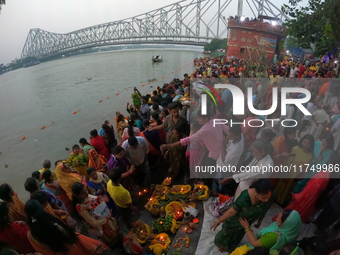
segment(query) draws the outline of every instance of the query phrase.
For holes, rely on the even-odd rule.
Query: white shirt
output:
[[[338,119],[333,126],[331,131],[333,132],[332,134],[334,138],[334,149],[336,152],[338,148],[340,143],[340,119]]]
[[[258,168],[253,168],[253,170],[257,170],[258,171],[247,172],[243,172],[233,175],[233,179],[234,179],[236,183],[239,183],[239,187],[242,191],[248,189],[251,185],[256,179],[269,178],[271,175],[270,171],[267,171],[267,172],[263,174],[261,170],[261,166],[273,166],[274,164],[272,159],[268,153],[265,157],[260,160],[253,159],[248,166],[258,166]]]
[[[138,144],[136,149],[132,148],[128,143],[128,140],[127,140],[122,144],[122,148],[125,150],[127,158],[130,160],[131,164],[138,166],[138,165],[142,164],[145,160],[146,154],[150,153],[149,152],[149,148],[146,140],[142,137],[136,137],[138,141]]]
[[[295,78],[297,73],[299,70],[296,66],[294,69],[291,69],[290,74],[289,78],[290,77],[291,78]]]
[[[237,165],[242,154],[244,149],[244,138],[242,134],[241,133],[241,138],[235,142],[233,140],[229,140],[226,146],[226,154],[225,159],[223,162],[221,156],[217,159],[217,164],[221,166],[229,166],[227,165],[233,166],[237,166]],[[218,177],[220,178],[223,178],[223,173],[219,173],[222,175]]]
[[[317,107],[318,106],[313,105],[315,104],[311,102],[308,102],[307,106],[307,110],[312,114],[316,111]],[[312,115],[304,115],[303,119],[308,121],[312,122]]]

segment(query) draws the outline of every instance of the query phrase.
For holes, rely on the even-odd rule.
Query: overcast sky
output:
[[[14,58],[20,58],[21,52],[25,43],[26,38],[31,28],[40,28],[51,32],[60,33],[66,33],[86,27],[127,18],[140,14],[177,2],[176,0],[126,0],[121,1],[115,0],[19,0],[7,0],[5,5],[3,5],[0,15],[0,63],[8,63]],[[237,15],[237,0],[233,0],[232,4],[227,9],[225,17]],[[280,8],[280,5],[289,0],[275,0],[276,5]],[[247,4],[244,0],[244,14],[251,15],[246,6]]]

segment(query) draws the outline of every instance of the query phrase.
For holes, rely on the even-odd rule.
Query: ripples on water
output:
[[[24,201],[28,198],[28,194],[24,189],[23,184],[26,178],[30,176],[33,171],[41,169],[43,160],[50,159],[53,164],[56,160],[66,158],[69,153],[64,148],[70,148],[79,141],[79,138],[84,137],[88,139],[90,130],[95,128],[99,130],[104,120],[108,119],[112,123],[116,111],[120,111],[125,115],[126,102],[132,102],[131,94],[135,85],[143,94],[151,93],[157,86],[161,86],[164,82],[169,82],[176,77],[183,78],[183,74],[192,72],[194,68],[192,63],[194,58],[202,55],[198,51],[162,50],[140,50],[105,52],[60,59],[13,71],[0,76],[0,153],[0,159],[1,183],[8,182]],[[163,54],[163,62],[157,63],[151,63],[151,57],[158,54]],[[154,78],[159,80],[149,85],[147,81]],[[26,136],[26,140],[21,140],[22,136]],[[76,115],[72,113],[81,109]],[[44,125],[45,129],[39,130]],[[145,82],[147,86],[142,87]],[[103,100],[102,104],[97,102]]]

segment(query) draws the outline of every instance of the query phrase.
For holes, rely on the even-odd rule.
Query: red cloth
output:
[[[219,199],[220,203],[221,204],[229,200],[231,197],[227,195],[218,194]]]
[[[27,236],[33,246],[34,246],[37,251],[45,255],[85,255],[83,254],[91,255],[95,255],[97,254],[96,250],[100,247],[102,246],[106,248],[107,250],[107,246],[103,243],[101,241],[97,240],[84,236],[80,234],[77,235],[78,239],[75,244],[71,245],[70,244],[66,244],[66,245],[69,249],[67,253],[61,252],[55,252],[53,251],[46,245],[38,242],[29,232]]]
[[[318,198],[325,188],[327,187],[329,179],[329,172],[320,172],[315,175],[306,185],[302,192],[293,195],[293,202],[288,205],[285,209],[290,209],[298,211],[301,217],[302,222],[306,222],[316,210],[315,205]],[[274,222],[277,218],[277,214],[273,219]]]
[[[110,156],[110,154],[108,148],[106,147],[104,139],[99,135],[96,137],[91,139],[90,144],[95,148],[98,153],[99,154],[103,155],[106,159],[107,160],[109,160]]]
[[[29,241],[27,237],[27,234],[29,230],[29,228],[26,224],[10,223],[4,230],[0,232],[0,242],[2,242],[9,245],[14,247],[16,249],[21,253],[25,254],[30,253],[35,253],[36,251],[35,250]]]
[[[298,78],[301,78],[305,71],[305,67],[302,65],[300,65],[299,68]]]

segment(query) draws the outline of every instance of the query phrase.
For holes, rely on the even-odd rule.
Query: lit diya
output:
[[[189,227],[185,227],[184,231],[187,233],[190,233],[188,234],[192,233],[193,230]]]

